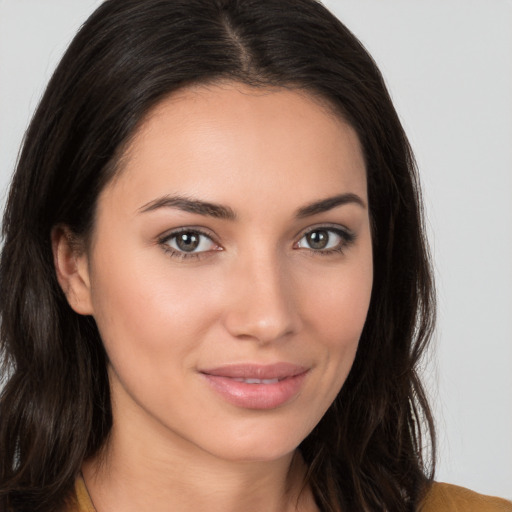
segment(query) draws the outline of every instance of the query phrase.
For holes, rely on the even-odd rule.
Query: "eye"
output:
[[[336,228],[316,228],[309,231],[303,235],[301,239],[297,243],[295,247],[309,249],[315,251],[328,253],[337,251],[341,252],[345,247],[353,241],[355,237],[352,233]]]
[[[160,243],[173,253],[179,253],[180,256],[183,256],[216,250],[218,246],[209,236],[197,230],[189,229],[183,229],[179,231],[172,233],[161,240]]]

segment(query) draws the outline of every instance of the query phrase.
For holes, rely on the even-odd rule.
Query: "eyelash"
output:
[[[170,241],[177,238],[181,234],[186,233],[191,234],[195,234],[208,239],[214,244],[219,247],[211,235],[198,228],[181,228],[159,238],[158,243],[163,249],[167,253],[173,258],[176,258],[181,260],[188,259],[199,259],[205,256],[212,251],[186,252],[177,250],[169,246]],[[215,249],[214,252],[220,250],[222,249]]]
[[[334,233],[336,235],[340,237],[340,242],[335,247],[328,249],[322,249],[316,250],[312,248],[305,248],[313,255],[329,256],[335,254],[343,254],[347,248],[351,246],[356,241],[356,234],[345,228],[336,227],[322,225],[324,226],[316,226],[305,231],[301,236],[299,240],[295,245],[299,243],[302,239],[315,232],[326,232],[330,234]]]
[[[198,228],[182,228],[165,235],[158,239],[158,243],[163,249],[167,253],[173,258],[182,260],[189,259],[199,259],[206,256],[210,253],[222,250],[215,241],[211,235]],[[309,235],[315,232],[326,232],[330,234],[334,233],[341,239],[337,246],[329,249],[321,249],[305,248],[313,254],[311,255],[318,255],[327,256],[335,254],[343,254],[348,247],[353,244],[356,238],[355,234],[349,230],[330,226],[316,226],[302,233],[298,241],[294,245],[294,249],[304,249],[296,245],[302,240]],[[169,246],[170,241],[176,239],[179,235],[184,233],[198,235],[201,237],[205,237],[219,248],[210,251],[189,252],[177,250]]]

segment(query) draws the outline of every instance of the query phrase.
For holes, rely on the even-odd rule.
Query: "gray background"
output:
[[[432,247],[435,260],[439,298],[439,323],[434,349],[426,360],[424,373],[436,411],[440,443],[437,479],[473,488],[479,492],[512,498],[512,89],[512,1],[503,0],[327,0],[326,4],[362,40],[381,68],[418,159],[423,185]],[[78,27],[101,1],[97,0],[0,0],[0,207],[3,202],[24,130],[54,67]]]

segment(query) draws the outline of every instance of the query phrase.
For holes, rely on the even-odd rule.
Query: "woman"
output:
[[[1,275],[2,342],[6,380],[1,403],[0,450],[0,490],[5,510],[282,510],[453,510],[453,503],[470,501],[477,510],[511,510],[508,504],[432,483],[435,446],[431,415],[415,368],[432,332],[434,312],[433,288],[412,154],[377,68],[353,35],[319,4],[309,0],[228,1],[108,0],[93,14],[73,41],[50,83],[29,129],[5,211]],[[425,434],[433,448],[427,458]]]

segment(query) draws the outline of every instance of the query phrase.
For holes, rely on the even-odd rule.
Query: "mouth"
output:
[[[280,362],[272,365],[242,364],[228,365],[199,371],[214,392],[229,403],[238,407],[249,409],[273,409],[281,406],[289,402],[298,395],[303,386],[309,368],[296,364]]]
[[[235,378],[232,380],[239,382],[243,382],[247,384],[274,384],[284,379],[266,379],[246,378],[247,379],[241,378]]]

